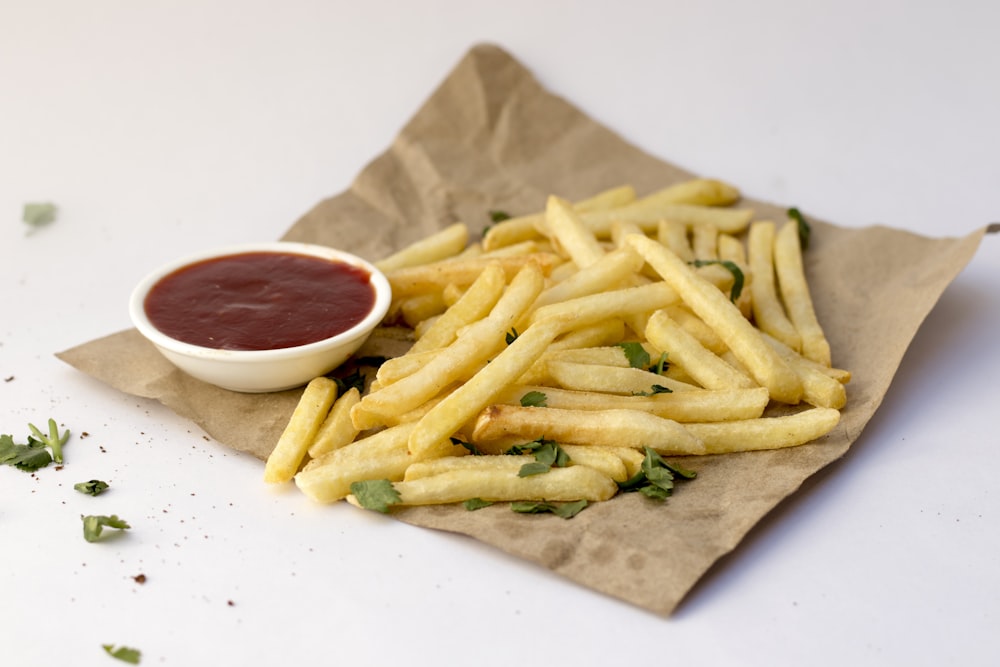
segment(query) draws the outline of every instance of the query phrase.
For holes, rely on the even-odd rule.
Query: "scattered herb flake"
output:
[[[533,390],[526,393],[521,397],[520,402],[521,406],[526,407],[546,407],[547,397],[545,393]]]
[[[638,342],[619,342],[616,346],[622,348],[629,363],[632,368],[647,369],[650,364],[650,356],[642,344]]]
[[[505,340],[507,345],[511,344],[518,338],[519,334],[516,328],[512,328],[505,336]]]
[[[489,210],[489,216],[492,222],[497,223],[502,222],[511,218],[512,216],[508,213],[504,211],[500,210]]]
[[[104,527],[122,530],[127,530],[131,527],[126,521],[121,519],[116,515],[104,516],[106,515],[82,515],[84,538],[89,542],[95,542],[100,539]]]
[[[695,260],[691,263],[697,268],[703,266],[715,264],[721,265],[729,271],[734,277],[734,281],[730,293],[730,299],[733,303],[741,296],[745,280],[743,272],[737,264],[729,260]]]
[[[793,207],[788,209],[787,214],[790,219],[796,222],[800,244],[800,247],[804,250],[808,249],[811,235],[811,226],[798,209]]]
[[[451,437],[450,440],[453,445],[459,445],[463,447],[468,450],[470,454],[476,456],[483,455],[483,453],[475,444],[464,441],[454,437]]]
[[[28,424],[33,436],[52,450],[52,458],[57,463],[63,463],[62,447],[68,439],[70,434],[68,429],[60,435],[57,423],[51,417],[48,421],[48,435],[44,434],[33,424]]]
[[[338,377],[331,378],[336,383],[338,390],[338,395],[342,395],[352,388],[356,388],[360,392],[364,393],[365,383],[365,376],[360,369],[355,369],[353,372],[342,378]]]
[[[73,488],[79,492],[92,496],[96,496],[102,493],[110,487],[106,482],[99,480],[90,480],[88,481],[75,484]]]
[[[388,479],[353,482],[350,486],[350,490],[362,507],[388,514],[389,507],[399,502],[400,498],[399,493]]]
[[[553,503],[546,501],[519,501],[511,503],[511,508],[514,512],[531,514],[550,513],[565,519],[569,519],[573,517],[589,505],[587,500],[579,500],[558,504]]]
[[[103,644],[102,646],[109,655],[117,659],[130,664],[139,664],[141,659],[141,653],[138,649],[122,646],[115,646],[112,644]]]
[[[548,472],[553,467],[567,467],[570,463],[570,456],[554,441],[540,439],[529,443],[512,447],[506,453],[512,455],[534,454],[536,461],[522,465],[519,471],[519,477],[525,477]]]
[[[46,466],[53,461],[52,456],[44,446],[42,442],[30,437],[27,444],[16,444],[10,434],[0,435],[0,463],[8,465],[26,472],[33,472]]]
[[[635,396],[652,396],[657,394],[666,393],[673,393],[671,389],[662,385],[654,384],[649,391],[641,391],[632,393]]]
[[[676,475],[685,479],[692,479],[696,477],[697,473],[673,464],[669,464],[655,451],[646,446],[644,460],[639,471],[631,479],[619,483],[620,490],[624,492],[638,492],[654,500],[664,500],[672,494]]]
[[[480,498],[471,498],[463,502],[464,508],[469,511],[474,511],[495,504],[491,501],[484,500]]]
[[[56,218],[57,212],[57,208],[54,204],[47,202],[35,202],[33,203],[26,203],[23,208],[22,218],[23,222],[33,227],[38,227],[53,222]]]
[[[650,366],[648,370],[659,375],[663,374],[663,372],[669,368],[669,364],[667,363],[668,353],[663,351],[656,363]]]

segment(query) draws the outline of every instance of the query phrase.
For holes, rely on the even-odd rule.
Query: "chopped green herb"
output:
[[[649,391],[641,391],[632,393],[635,396],[650,396],[663,393],[673,393],[671,389],[662,385],[654,384]]]
[[[621,491],[626,492],[632,492],[636,491],[652,499],[659,500],[664,500],[671,495],[674,485],[675,475],[688,480],[696,477],[697,473],[672,464],[665,462],[659,454],[650,448],[646,446],[644,460],[639,471],[632,478],[618,484]]]
[[[463,503],[464,508],[469,511],[474,511],[495,504],[491,501],[487,501],[480,498],[473,498],[465,501]]]
[[[588,506],[588,501],[584,500],[575,501],[557,504],[546,501],[518,501],[511,503],[511,509],[516,512],[532,514],[551,513],[565,519],[569,519],[573,517]]]
[[[546,407],[547,397],[545,393],[538,391],[529,391],[522,396],[520,400],[521,407]]]
[[[350,485],[350,490],[362,507],[384,513],[388,513],[390,506],[396,504],[400,501],[400,495],[388,479],[374,480],[354,482]]]
[[[95,542],[99,540],[105,527],[121,530],[125,530],[130,529],[130,525],[126,521],[121,519],[116,515],[107,516],[101,515],[87,515],[81,516],[83,523],[83,530],[84,538],[89,542]]]
[[[508,213],[504,211],[500,210],[489,210],[489,216],[492,222],[497,223],[502,222],[511,218],[512,216]]]
[[[691,263],[697,268],[703,266],[714,264],[720,265],[727,269],[734,276],[734,281],[730,293],[730,299],[733,303],[740,297],[745,281],[745,277],[742,271],[737,264],[729,260],[695,260]]]
[[[790,219],[796,222],[799,236],[800,246],[803,250],[808,249],[811,233],[811,226],[798,209],[793,207],[788,209],[787,214]]]
[[[506,453],[510,455],[534,454],[536,461],[522,465],[519,471],[519,477],[525,477],[548,472],[553,467],[566,467],[570,462],[570,456],[554,441],[539,439],[539,440],[510,448]]]
[[[657,362],[649,367],[649,371],[655,373],[659,375],[663,373],[669,366],[667,362],[668,354],[667,352],[662,352]]]
[[[93,496],[96,496],[102,493],[110,487],[106,482],[99,480],[90,480],[88,481],[75,484],[74,489],[82,493]]]
[[[50,418],[48,421],[48,426],[49,430],[47,435],[43,434],[35,425],[29,423],[29,428],[35,438],[36,438],[52,450],[52,458],[57,463],[63,463],[62,446],[68,439],[70,434],[69,429],[60,435],[56,421]]]
[[[453,445],[460,445],[470,452],[471,455],[477,455],[475,456],[483,455],[483,453],[475,444],[463,441],[455,437],[451,437],[450,439]]]
[[[103,644],[102,646],[109,655],[117,659],[130,664],[139,664],[141,659],[141,651],[133,648],[121,646],[115,646],[112,644]]]
[[[629,363],[632,368],[647,369],[650,364],[650,356],[642,344],[638,342],[619,342],[616,346],[622,348]]]
[[[26,203],[23,208],[22,218],[23,222],[33,227],[41,226],[53,222],[56,218],[57,212],[57,208],[53,203],[44,202],[42,203]]]
[[[519,334],[516,328],[512,328],[505,336],[505,340],[507,345],[511,344],[518,338]]]
[[[27,444],[16,444],[10,434],[0,435],[0,462],[27,472],[32,472],[46,466],[54,459],[41,441],[30,437]]]

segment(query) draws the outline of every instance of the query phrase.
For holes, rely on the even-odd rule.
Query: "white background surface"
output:
[[[0,0],[0,432],[26,436],[26,424],[54,417],[73,431],[63,470],[43,469],[35,476],[0,468],[0,635],[5,665],[113,665],[101,643],[141,648],[144,665],[602,664],[653,660],[688,665],[987,665],[1000,661],[1000,505],[997,434],[1000,238],[990,237],[943,297],[912,344],[884,404],[848,456],[814,477],[708,574],[669,620],[597,594],[462,537],[419,529],[345,506],[317,507],[298,494],[264,487],[261,462],[223,448],[158,404],[117,393],[55,360],[53,353],[129,326],[125,304],[133,283],[160,262],[214,245],[275,239],[318,200],[341,191],[378,154],[470,46],[484,40],[503,44],[550,88],[646,150],[694,171],[732,181],[751,196],[790,205],[845,226],[882,223],[933,236],[963,235],[1000,217],[1000,56],[995,44],[1000,5],[990,2],[523,2],[204,2]],[[120,538],[88,545],[79,532],[82,513],[118,513],[134,527]],[[59,221],[29,234],[19,219],[24,202],[57,202]],[[73,492],[73,483],[96,477],[110,481],[113,490],[95,499]]]

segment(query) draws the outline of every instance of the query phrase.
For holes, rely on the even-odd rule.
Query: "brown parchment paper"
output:
[[[943,290],[974,255],[985,228],[961,238],[932,239],[884,227],[846,229],[812,219],[814,231],[806,262],[819,316],[830,339],[836,365],[853,371],[848,404],[838,429],[820,441],[794,449],[698,458],[688,462],[700,475],[661,505],[631,493],[593,506],[569,521],[546,515],[520,515],[499,504],[473,513],[454,506],[404,509],[393,515],[412,524],[462,533],[539,564],[575,582],[661,614],[668,614],[717,559],[734,549],[752,526],[814,473],[844,454],[880,405],[906,349]],[[548,193],[579,199],[604,188],[631,182],[641,194],[693,176],[638,149],[547,90],[518,62],[497,46],[481,45],[471,49],[382,155],[366,166],[348,191],[321,202],[288,230],[285,239],[334,245],[373,259],[454,221],[466,221],[474,230],[487,223],[487,210],[500,209],[517,214],[541,210]],[[75,347],[58,355],[65,362],[123,392],[156,399],[197,424],[224,445],[266,458],[300,396],[298,390],[264,395],[238,394],[206,385],[179,372],[132,329]],[[758,218],[784,219],[784,208],[751,201]]]

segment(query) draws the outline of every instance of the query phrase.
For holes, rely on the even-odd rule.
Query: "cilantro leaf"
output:
[[[48,434],[43,434],[34,424],[29,424],[32,435],[52,450],[52,459],[57,463],[63,463],[62,446],[68,440],[70,433],[68,429],[60,435],[56,421],[50,418],[48,421]]]
[[[102,646],[109,655],[117,659],[130,664],[139,664],[141,659],[141,651],[137,649],[123,646],[116,647],[112,644],[102,644]]]
[[[360,392],[364,393],[365,383],[365,376],[359,368],[342,378],[336,377],[332,378],[338,389],[338,395],[342,395],[352,388],[356,388]]]
[[[800,243],[800,247],[804,250],[808,249],[811,233],[811,226],[798,209],[793,207],[788,209],[787,214],[790,219],[796,222],[798,230],[798,234]]]
[[[545,393],[538,391],[529,391],[522,396],[520,400],[521,407],[546,407],[547,397]]]
[[[513,217],[508,213],[501,210],[490,210],[488,214],[492,222],[496,223],[505,221]]]
[[[573,517],[588,506],[588,501],[584,500],[563,503],[558,505],[547,501],[518,501],[511,503],[511,508],[514,512],[532,514],[551,513],[564,519],[569,519]]]
[[[570,457],[555,441],[540,440],[511,448],[507,453],[520,454],[534,453],[536,461],[522,465],[518,474],[520,478],[548,472],[553,467],[566,467],[570,462]]]
[[[691,263],[697,268],[703,266],[715,264],[721,265],[729,271],[734,277],[734,281],[730,293],[730,299],[733,303],[740,297],[745,281],[745,277],[742,271],[737,264],[729,260],[695,260]]]
[[[121,519],[116,515],[107,516],[101,515],[82,515],[84,539],[89,542],[95,542],[99,540],[105,527],[121,530],[125,530],[130,529],[130,525],[126,521]]]
[[[622,349],[629,363],[632,368],[647,369],[650,364],[650,356],[642,344],[637,342],[621,342],[615,345]]]
[[[73,488],[79,492],[93,496],[97,496],[109,488],[109,486],[106,482],[99,480],[91,480],[75,484]]]
[[[696,477],[697,473],[673,464],[669,464],[655,451],[646,446],[644,460],[639,471],[631,478],[618,484],[620,490],[624,492],[638,492],[653,500],[664,500],[672,494],[676,476],[685,479],[692,479]]]
[[[30,438],[28,444],[16,444],[10,434],[0,435],[0,462],[27,472],[32,472],[48,465],[53,459],[48,450],[43,447],[40,441]]]
[[[38,227],[53,222],[56,218],[57,212],[57,208],[54,204],[47,202],[37,202],[35,203],[26,203],[23,208],[22,217],[23,222],[33,227]]]
[[[362,507],[384,513],[388,513],[390,505],[400,503],[400,495],[388,479],[373,480],[353,482],[350,486],[350,490]]]
[[[669,366],[667,362],[668,354],[667,352],[662,352],[657,362],[649,367],[648,371],[655,373],[659,375],[663,373]]]
[[[474,511],[495,504],[491,501],[487,501],[480,498],[472,498],[464,501],[463,504],[464,508],[469,511]]]
[[[516,328],[512,328],[505,336],[505,341],[507,345],[511,344],[518,338],[519,334]]]
[[[650,396],[662,393],[673,393],[671,389],[662,385],[654,384],[649,391],[641,391],[632,393],[635,396]]]
[[[470,452],[470,454],[476,456],[483,455],[483,453],[475,444],[463,441],[457,438],[451,436],[450,440],[453,445],[460,445]]]

